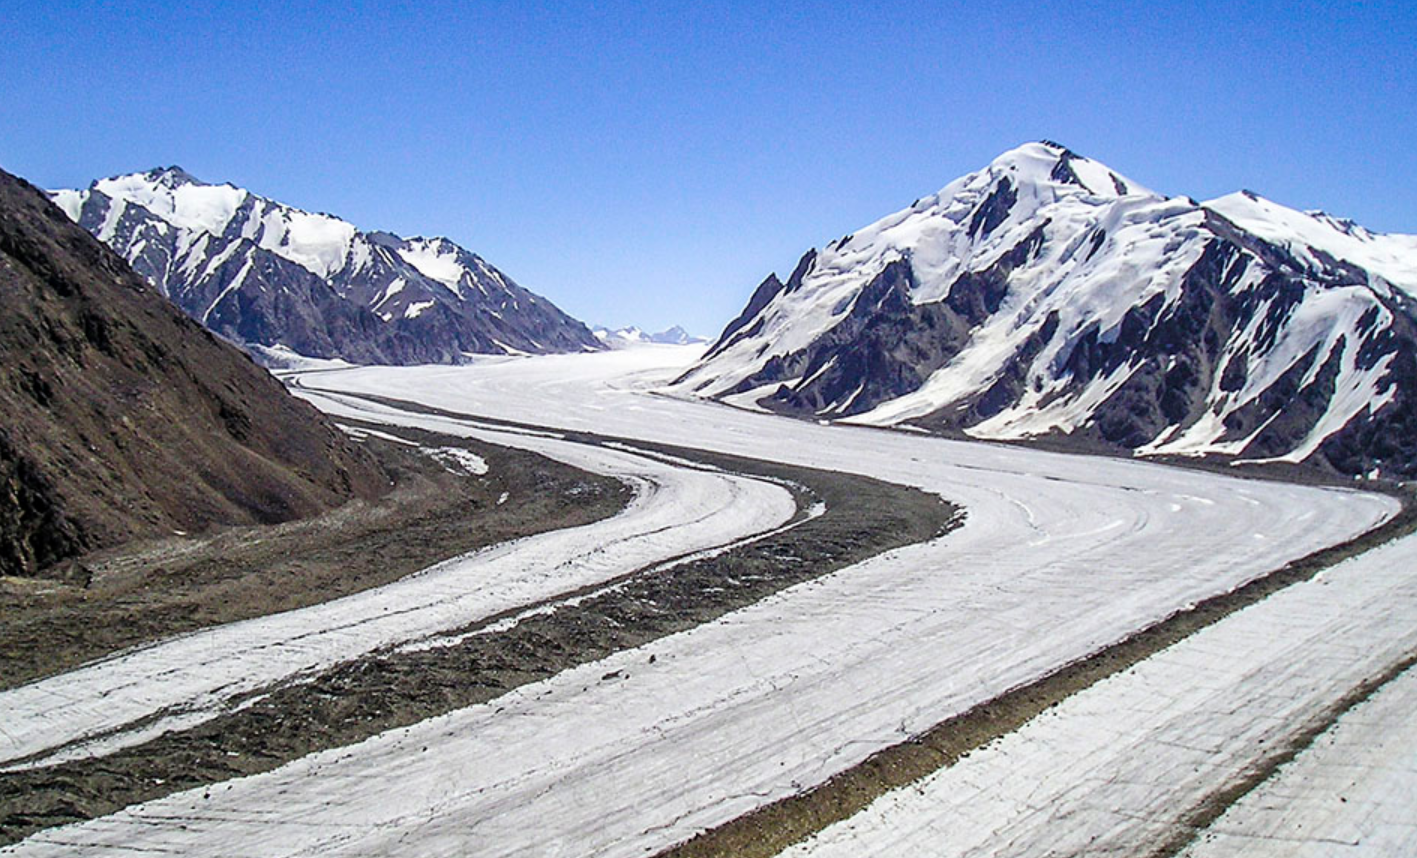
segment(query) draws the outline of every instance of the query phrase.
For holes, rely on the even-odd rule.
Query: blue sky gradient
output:
[[[45,187],[85,186],[94,178],[175,163],[211,182],[228,181],[303,208],[337,214],[367,229],[451,237],[585,321],[718,333],[768,271],[789,272],[802,252],[905,206],[1026,140],[1052,138],[1159,191],[1205,199],[1246,187],[1297,208],[1321,208],[1381,231],[1417,233],[1417,3],[1055,3],[722,3],[218,3],[206,5],[11,1],[0,12],[6,37],[0,74],[0,166]]]

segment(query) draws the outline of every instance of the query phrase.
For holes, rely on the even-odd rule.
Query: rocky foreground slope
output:
[[[1168,454],[1311,463],[1348,475],[1410,476],[1417,472],[1417,237],[1378,234],[1324,214],[1293,211],[1247,191],[1205,203],[1162,196],[1055,143],[1023,145],[894,215],[806,254],[786,282],[768,276],[702,360],[675,383],[679,390],[751,407],[877,425],[904,425],[994,439],[1050,438],[1147,455]]]
[[[282,385],[239,351],[218,340],[170,304],[116,255],[72,222],[37,189],[0,170],[0,426],[0,575],[65,574],[63,561],[89,550],[139,537],[196,531],[213,525],[282,521],[315,513],[356,497],[373,497],[389,483],[376,463],[305,403],[287,394]]]
[[[334,216],[306,212],[228,184],[207,185],[176,166],[95,181],[87,190],[57,190],[52,198],[73,219],[129,261],[135,270],[194,318],[232,342],[262,346],[283,346],[303,355],[377,364],[456,363],[468,354],[559,353],[603,348],[584,325],[519,285],[478,256],[443,238],[404,238],[385,232],[365,232]]]

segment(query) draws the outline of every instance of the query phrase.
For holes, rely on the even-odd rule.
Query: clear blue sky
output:
[[[245,2],[198,4],[9,0],[0,10],[0,166],[47,187],[84,186],[97,177],[177,163],[209,182],[229,181],[301,207],[340,215],[366,229],[449,236],[586,321],[717,333],[768,271],[788,272],[802,252],[905,206],[1025,140],[1053,138],[1162,192],[1205,198],[1249,187],[1290,206],[1330,210],[1381,231],[1417,232],[1417,3],[1049,3],[562,3],[512,2],[337,4]]]

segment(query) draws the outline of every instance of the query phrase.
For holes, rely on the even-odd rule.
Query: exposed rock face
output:
[[[584,325],[510,280],[490,264],[446,239],[404,239],[385,232],[364,232],[335,217],[301,211],[230,185],[205,185],[177,167],[95,181],[86,191],[56,191],[53,199],[75,220],[128,260],[135,270],[192,316],[228,340],[244,344],[287,347],[303,355],[362,363],[454,363],[471,353],[549,353],[600,349],[600,343]]]
[[[169,303],[113,253],[73,223],[38,190],[0,170],[0,412],[6,416],[0,431],[0,574],[42,575],[82,552],[139,537],[200,530],[215,525],[281,521],[316,513],[357,496],[372,497],[383,491],[388,479],[364,452],[239,351],[219,341]]]
[[[1345,474],[1413,475],[1417,470],[1414,297],[1417,293],[1417,237],[1375,234],[1326,215],[1291,211],[1247,192],[1206,203],[1164,198],[1054,143],[1024,145],[903,211],[805,256],[786,284],[770,276],[700,362],[676,383],[681,389],[754,407],[877,425],[904,424],[989,438],[1059,437],[1146,454],[1212,455],[1311,462]]]

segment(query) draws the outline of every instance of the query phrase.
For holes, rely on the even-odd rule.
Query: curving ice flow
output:
[[[627,451],[570,443],[550,434],[515,434],[451,420],[419,418],[410,422],[446,433],[536,450],[574,465],[628,481],[638,490],[628,508],[605,522],[521,539],[450,560],[398,582],[315,606],[192,633],[97,662],[83,668],[0,693],[0,763],[44,762],[105,752],[177,726],[189,726],[224,712],[232,702],[276,681],[315,671],[388,645],[415,640],[690,553],[775,528],[794,516],[795,502],[782,486],[725,473],[683,467]],[[329,411],[355,416],[377,416],[377,406],[348,407],[326,399]]]
[[[1396,512],[1395,501],[1363,493],[1244,481],[1124,460],[1085,458],[861,428],[822,426],[652,395],[692,357],[692,350],[645,349],[599,355],[495,361],[459,368],[363,369],[302,375],[305,388],[393,396],[454,410],[866,474],[934,491],[966,507],[966,524],[941,540],[901,549],[793,588],[715,621],[521,688],[496,700],[297,761],[272,772],[140,805],[89,823],[41,833],[15,848],[18,855],[99,855],[122,849],[217,855],[643,855],[831,776],[875,751],[1101,647],[1185,605],[1369,528]],[[389,414],[400,423],[430,418]]]
[[[1314,580],[1293,586],[1072,697],[1020,729],[924,780],[883,796],[866,809],[783,854],[784,858],[868,858],[872,856],[1147,855],[1167,838],[1189,810],[1245,774],[1255,763],[1356,686],[1417,650],[1417,537],[1406,538],[1331,568]],[[1417,677],[1410,671],[1375,699],[1341,719],[1334,739],[1323,739],[1221,818],[1186,856],[1411,855],[1417,847],[1411,800],[1417,781],[1417,733],[1409,713],[1417,697]]]

